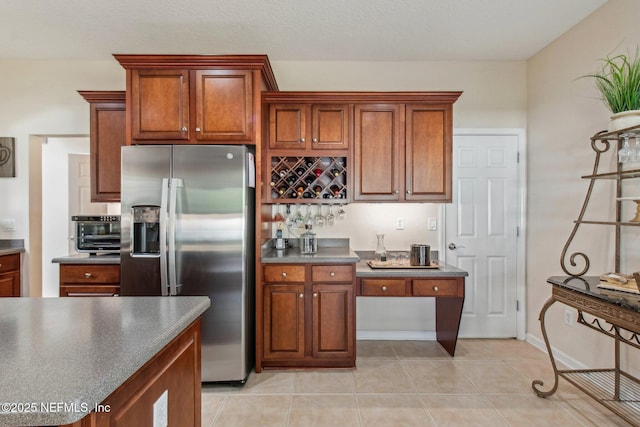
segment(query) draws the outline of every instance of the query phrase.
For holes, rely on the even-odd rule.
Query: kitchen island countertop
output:
[[[199,317],[210,305],[209,297],[122,297],[116,298],[89,297],[85,298],[0,298],[0,373],[0,393],[2,400],[0,411],[0,425],[56,425],[72,423],[83,418]]]

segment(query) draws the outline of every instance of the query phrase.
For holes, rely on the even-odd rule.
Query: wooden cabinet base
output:
[[[153,426],[153,404],[167,390],[168,426],[201,427],[201,320],[197,320],[163,349],[100,404],[103,411],[91,413],[81,420],[61,427],[102,427]]]

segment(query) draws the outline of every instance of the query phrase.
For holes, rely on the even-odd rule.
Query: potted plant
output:
[[[620,54],[613,56],[608,56],[602,60],[601,66],[596,73],[585,76],[594,78],[596,86],[606,107],[613,113],[609,127],[610,132],[615,131],[640,124],[640,59],[637,47],[635,55]]]

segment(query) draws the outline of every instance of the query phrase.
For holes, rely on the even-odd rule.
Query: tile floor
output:
[[[549,388],[553,383],[552,369],[547,355],[523,340],[459,340],[455,358],[450,357],[435,341],[357,341],[357,366],[356,370],[302,371],[264,371],[260,374],[252,373],[244,386],[202,385],[202,427],[324,427],[475,426],[629,426],[624,421],[562,379],[557,392],[547,399],[538,398],[531,389],[532,379],[542,379]]]

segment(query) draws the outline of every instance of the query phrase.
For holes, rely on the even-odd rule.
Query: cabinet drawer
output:
[[[291,265],[277,264],[275,265],[268,265],[263,267],[263,281],[268,282],[305,282],[305,265]]]
[[[314,265],[312,268],[312,282],[352,282],[353,280],[353,269],[352,265]]]
[[[406,292],[405,279],[361,279],[361,296],[405,296]]]
[[[459,296],[458,287],[458,281],[455,279],[414,279],[412,293],[413,296]]]
[[[60,280],[61,284],[72,283],[90,283],[113,284],[119,284],[120,280],[120,270],[119,265],[63,265],[60,266]]]
[[[0,256],[0,273],[2,273],[19,270],[20,262],[20,254],[12,254],[8,255]]]

